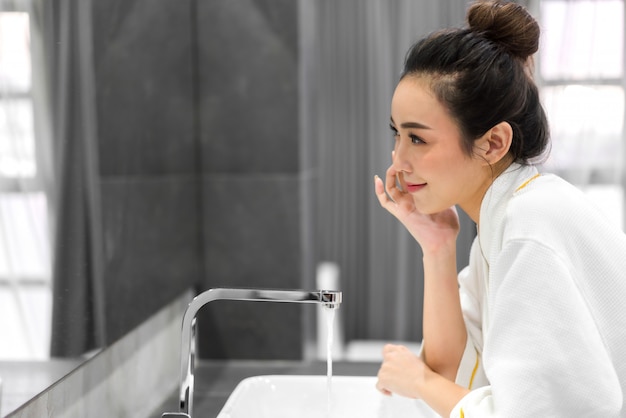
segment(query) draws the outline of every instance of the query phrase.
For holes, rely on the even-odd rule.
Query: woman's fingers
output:
[[[382,352],[383,358],[383,364],[382,364],[378,374],[378,379],[376,384],[376,388],[383,394],[388,396],[392,396],[392,391],[386,388],[387,381],[385,369],[385,363],[388,359],[388,356],[392,353],[400,349],[400,346],[395,345],[391,344],[386,344],[383,348]]]
[[[386,195],[383,182],[382,181],[378,175],[374,175],[375,187],[375,192],[377,196],[382,196],[383,194],[386,198]]]
[[[398,173],[391,167],[387,170],[386,174],[385,187],[388,194],[392,200],[398,203],[404,193],[398,188],[397,181],[397,177]]]
[[[379,380],[376,385],[376,389],[382,393],[383,395],[390,396],[392,395],[392,392],[384,388]]]
[[[386,209],[392,213],[394,213],[394,208],[397,206],[395,202],[389,198],[382,181],[379,176],[375,176],[375,192],[380,203],[382,207]]]
[[[418,356],[410,351],[406,346],[388,344],[383,349],[383,361],[377,375],[378,379],[376,387],[381,393],[392,393],[411,398],[418,398],[420,395],[420,382],[423,382],[423,377],[426,366]]]
[[[398,189],[396,182],[395,171],[389,169],[388,171],[385,185],[384,186],[381,177],[375,176],[375,192],[382,207],[398,218],[410,213],[414,210],[414,204],[410,195]]]
[[[403,346],[395,344],[389,344],[389,343],[384,345],[382,353],[383,355],[384,356],[390,353],[391,353],[407,348]]]

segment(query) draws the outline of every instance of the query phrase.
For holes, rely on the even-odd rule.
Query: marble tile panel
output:
[[[190,176],[171,176],[152,178],[109,178],[102,182],[102,195],[105,238],[105,271],[107,331],[109,341],[114,341],[139,324],[187,288],[199,281],[201,265],[200,252],[201,229],[198,215],[197,182]]]
[[[311,304],[301,304],[239,301],[220,301],[209,304],[198,314],[198,337],[200,354],[200,358],[223,359],[281,360],[301,360],[303,355],[302,334],[302,316],[304,310],[316,308]]]
[[[217,0],[198,2],[198,57],[200,81],[200,125],[203,154],[203,169],[205,173],[262,172],[266,173],[297,172],[299,165],[298,148],[299,128],[298,99],[297,2],[291,1]]]
[[[299,286],[301,282],[301,245],[300,222],[301,213],[300,200],[301,179],[296,175],[276,175],[249,174],[245,175],[212,175],[203,177],[203,205],[204,255],[206,276],[205,285],[240,285],[251,284],[272,287]]]
[[[138,174],[188,173],[196,170],[196,149],[197,143],[194,132],[194,100],[191,17],[191,0],[108,0],[93,3],[95,80],[100,169],[104,176]]]
[[[302,246],[300,228],[300,176],[276,175],[240,175],[236,176],[206,176],[204,182],[203,206],[204,222],[205,273],[204,288],[219,287],[245,287],[291,289],[302,288]],[[253,302],[220,302],[206,307],[198,322],[201,353],[214,358],[297,359],[302,357],[302,309],[313,307],[299,305]]]

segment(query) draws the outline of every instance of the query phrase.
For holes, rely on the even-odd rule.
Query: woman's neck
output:
[[[466,212],[470,219],[478,225],[480,225],[480,212],[483,200],[488,190],[495,181],[498,176],[499,176],[509,168],[513,162],[512,159],[508,157],[501,160],[495,164],[486,166],[486,170],[484,180],[479,186],[474,194],[474,198],[470,201],[459,205],[464,212]]]

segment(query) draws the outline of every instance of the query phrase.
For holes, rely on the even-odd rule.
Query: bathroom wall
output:
[[[197,2],[198,77],[200,128],[202,147],[204,256],[204,288],[224,286],[286,288],[302,288],[303,271],[300,192],[302,188],[299,159],[298,84],[298,35],[297,0],[213,0]],[[302,350],[302,311],[314,307],[288,304],[237,302],[215,302],[201,315],[199,332],[202,349],[212,357],[300,358]]]
[[[191,0],[107,0],[93,2],[94,55],[102,210],[105,240],[105,260],[107,338],[113,342],[200,279],[199,189],[194,114],[192,67],[192,42],[189,27]]]
[[[303,183],[299,161],[297,2],[290,0],[108,0],[94,2],[94,41],[100,173],[105,234],[107,326],[108,339],[115,340],[190,286],[200,290],[212,287],[249,287],[300,288],[303,276],[303,211],[300,204]],[[225,358],[300,358],[302,349],[302,305],[237,302],[215,302],[200,312],[199,329],[202,356]]]

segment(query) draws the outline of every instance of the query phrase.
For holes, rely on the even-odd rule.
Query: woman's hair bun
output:
[[[486,38],[501,45],[511,54],[525,60],[537,51],[539,46],[540,29],[537,22],[524,7],[511,1],[497,0],[479,0],[472,4],[468,10],[467,17],[470,30],[481,34]]]

